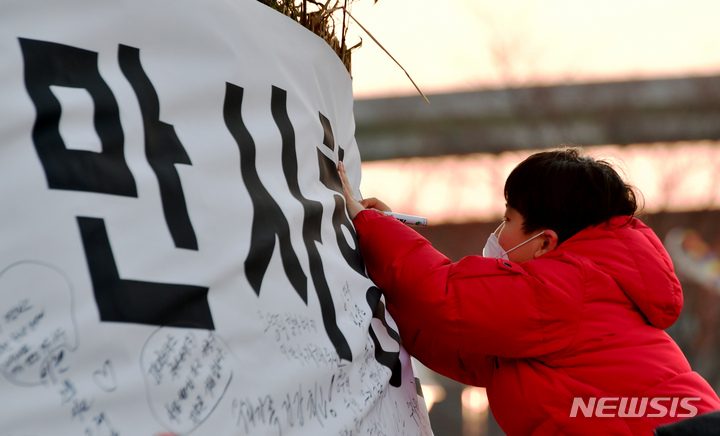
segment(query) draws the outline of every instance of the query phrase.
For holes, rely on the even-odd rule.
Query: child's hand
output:
[[[391,212],[390,207],[380,200],[374,197],[369,198],[359,201],[354,197],[354,194],[348,180],[344,165],[341,160],[338,164],[338,169],[343,188],[343,194],[346,201],[347,209],[351,219],[354,219],[358,213],[365,209],[373,209],[384,212]]]
[[[369,209],[373,209],[384,212],[392,212],[391,208],[384,203],[380,200],[374,197],[372,197],[365,199],[361,200],[360,203],[364,208]]]
[[[338,164],[338,171],[341,179],[343,190],[343,194],[345,198],[346,202],[346,206],[351,220],[355,218],[356,215],[364,209],[363,205],[355,198],[353,191],[348,180],[344,165],[341,160]]]

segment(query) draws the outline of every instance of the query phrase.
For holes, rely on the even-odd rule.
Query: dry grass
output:
[[[362,45],[362,40],[349,47],[346,39],[349,22],[348,11],[350,4],[358,0],[328,0],[324,2],[315,0],[257,0],[296,21],[326,41],[338,55],[347,69],[351,73],[351,53]],[[379,0],[373,0],[376,4]]]
[[[351,58],[351,53],[362,45],[362,40],[349,47],[347,41],[347,30],[351,19],[400,67],[426,102],[430,103],[425,95],[403,67],[362,24],[357,21],[349,11],[351,4],[359,0],[328,0],[324,1],[312,0],[257,0],[296,21],[326,41],[338,55],[352,77]],[[375,4],[379,0],[373,0]]]

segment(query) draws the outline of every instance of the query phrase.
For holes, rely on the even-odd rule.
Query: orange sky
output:
[[[512,85],[518,86],[542,83],[561,83],[709,74],[720,74],[720,31],[716,22],[720,14],[720,2],[713,0],[506,0],[379,0],[374,6],[372,0],[357,0],[352,5],[352,13],[402,65],[426,94]],[[368,37],[356,25],[350,32],[351,42],[362,36],[364,45],[353,54],[353,85],[356,98],[368,98],[395,95],[413,95],[416,91],[401,69]]]
[[[432,102],[432,93],[479,90],[495,87],[705,75],[720,75],[720,29],[716,23],[720,13],[720,1],[712,0],[411,0],[355,0],[351,12],[404,67]],[[530,151],[504,153],[500,155],[477,155],[364,163],[361,189],[364,196],[379,196],[399,212],[427,216],[432,223],[499,219],[503,211],[502,186],[507,175]],[[627,176],[645,195],[647,211],[672,210],[691,210],[720,207],[720,186],[713,176],[720,162],[720,143],[681,143],[683,150],[672,144],[618,148],[610,147],[585,147],[594,153],[609,152],[621,160]],[[353,54],[353,86],[356,99],[418,94],[404,72],[359,28],[351,26],[350,41],[362,35],[364,45]],[[674,174],[672,182],[665,182],[669,170]]]
[[[418,158],[368,162],[363,163],[361,192],[364,197],[378,197],[390,206],[393,211],[427,217],[430,225],[452,222],[483,221],[500,220],[504,212],[503,188],[506,178],[515,166],[536,150],[509,151],[497,155],[480,153],[462,156],[448,156],[433,158]],[[610,162],[628,182],[641,192],[645,212],[652,213],[663,211],[688,211],[720,208],[720,141],[689,141],[676,143],[637,144],[623,147],[613,146],[582,147],[587,154]]]

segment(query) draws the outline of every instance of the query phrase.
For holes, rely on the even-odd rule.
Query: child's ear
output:
[[[538,238],[542,242],[538,249],[534,254],[534,258],[537,258],[553,250],[557,247],[558,243],[558,236],[556,232],[552,230],[548,229]]]

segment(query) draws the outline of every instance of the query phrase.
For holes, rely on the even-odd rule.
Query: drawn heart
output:
[[[93,379],[96,385],[102,390],[106,392],[113,392],[117,388],[115,374],[113,366],[111,360],[106,360],[103,365],[102,369],[94,371],[93,375]]]

